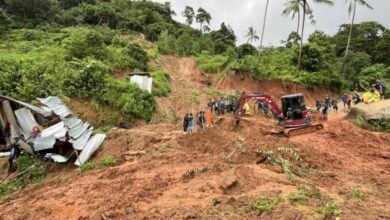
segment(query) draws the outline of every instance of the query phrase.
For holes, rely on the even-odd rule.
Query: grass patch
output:
[[[109,156],[102,158],[100,161],[100,165],[106,167],[114,166],[117,162],[117,160],[115,156]]]
[[[356,188],[351,188],[348,193],[348,196],[353,199],[359,200],[360,201],[364,200],[364,195],[362,191],[360,189]]]
[[[23,185],[23,181],[19,179],[17,179],[8,183],[4,183],[0,184],[0,198],[2,198],[9,194],[10,193],[16,190]]]
[[[100,127],[96,129],[95,130],[96,133],[106,133],[113,127],[109,126],[102,126],[104,127]]]
[[[169,144],[162,144],[164,145],[160,146],[158,150],[159,150],[159,152],[163,153],[167,152],[171,152],[175,151],[175,148]]]
[[[342,214],[342,211],[340,207],[334,202],[327,202],[326,205],[321,208],[320,207],[317,211],[321,214],[323,219],[329,219],[333,218],[338,217]]]
[[[251,209],[254,211],[258,212],[260,214],[267,212],[269,212],[273,210],[277,207],[279,203],[279,199],[277,198],[261,197],[257,199],[256,199],[252,205],[251,204]]]
[[[313,186],[302,186],[298,188],[298,191],[292,193],[287,197],[289,201],[295,204],[308,205],[311,200],[316,199],[321,199],[322,196],[317,188]]]
[[[0,186],[0,198],[2,198],[10,193],[11,193],[19,188],[24,185],[30,182],[40,182],[46,177],[47,173],[47,169],[45,165],[38,162],[34,160],[34,158],[29,155],[22,155],[16,160],[16,164],[18,168],[18,171],[17,178],[7,183],[1,183]]]
[[[80,173],[84,173],[89,170],[94,169],[96,166],[94,162],[90,161],[89,161],[85,163],[79,167],[79,169]]]

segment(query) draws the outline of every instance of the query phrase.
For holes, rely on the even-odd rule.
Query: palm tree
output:
[[[310,0],[301,0],[303,4],[302,5],[303,12],[302,17],[302,22],[301,33],[300,38],[301,36],[300,48],[299,52],[298,63],[297,68],[299,72],[301,65],[302,51],[303,47],[304,31],[305,25],[306,15],[309,15],[309,19],[311,19],[313,23],[314,22],[313,17],[313,12],[308,2]],[[333,5],[333,1],[331,0],[311,0],[317,3],[325,4],[329,5]]]
[[[197,12],[196,18],[195,16],[197,22],[200,23],[200,29],[202,33],[203,27],[203,23],[205,23],[210,24],[211,16],[206,10],[200,7]]]
[[[341,74],[343,74],[345,68],[346,60],[346,59],[348,55],[350,45],[352,34],[353,27],[356,13],[356,9],[357,3],[359,3],[364,6],[370,9],[373,9],[373,7],[368,4],[365,0],[350,0],[349,8],[348,9],[349,14],[350,16],[352,12],[352,17],[349,32],[345,54],[341,70]]]
[[[289,0],[284,4],[286,8],[284,9],[282,14],[285,16],[290,16],[288,15],[292,14],[291,18],[294,19],[296,14],[298,14],[297,19],[298,17],[297,29],[296,33],[299,33],[300,22],[301,18],[301,12],[300,10],[302,6],[301,0]]]
[[[269,0],[267,0],[265,10],[263,24],[261,36],[260,43],[259,51],[261,52],[262,48],[264,35],[266,22],[267,14],[268,12]]]
[[[247,43],[253,43],[251,42],[255,41],[259,40],[259,36],[257,35],[256,31],[253,27],[249,27],[248,30],[246,37],[248,38]]]

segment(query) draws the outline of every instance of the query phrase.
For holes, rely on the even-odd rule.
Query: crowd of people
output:
[[[193,133],[196,131],[204,130],[205,128],[212,127],[213,123],[213,116],[216,115],[218,116],[233,113],[240,107],[238,101],[222,97],[220,99],[210,100],[207,105],[207,110],[200,110],[196,113],[195,118],[192,113],[186,113],[183,120],[183,131],[188,134]]]
[[[345,93],[341,96],[341,100],[343,104],[344,111],[351,109],[352,104],[356,105],[360,103],[365,103],[367,104],[375,102],[379,102],[380,100],[384,100],[385,96],[386,88],[378,79],[375,84],[373,84],[369,92],[363,93],[361,97],[358,92],[355,91],[349,94]],[[338,105],[339,101],[335,98],[326,95],[323,102],[317,99],[316,102],[316,108],[318,112],[321,112],[324,118],[327,118],[327,114],[331,111],[338,112],[339,108]]]

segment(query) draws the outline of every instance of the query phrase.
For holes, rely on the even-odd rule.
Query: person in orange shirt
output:
[[[213,118],[212,112],[209,108],[206,112],[206,125],[207,127],[211,127],[212,126],[212,122]]]

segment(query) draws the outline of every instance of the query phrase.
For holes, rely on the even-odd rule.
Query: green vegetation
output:
[[[94,162],[90,161],[89,161],[85,163],[79,167],[79,169],[80,173],[84,173],[89,170],[94,169],[96,166]]]
[[[114,156],[109,156],[105,157],[100,160],[100,164],[101,166],[108,167],[113,166],[117,164],[117,158]]]
[[[336,203],[332,202],[328,202],[323,207],[318,209],[317,211],[322,214],[322,218],[325,219],[330,219],[335,217],[339,217],[342,213],[342,211],[341,209]]]
[[[290,148],[286,147],[279,147],[276,151],[268,150],[269,151],[262,150],[258,150],[257,153],[260,156],[256,163],[266,163],[281,167],[283,171],[288,177],[290,179],[292,179],[294,174],[298,176],[303,176],[307,175],[308,171],[307,165],[305,164],[303,160],[297,152]]]
[[[175,148],[169,144],[163,144],[158,150],[162,153],[175,151]]]
[[[362,127],[360,128],[368,129],[379,132],[385,132],[390,133],[390,120],[388,119],[376,119],[366,120],[363,115],[359,114],[358,114],[354,120],[357,126]]]
[[[39,183],[45,178],[47,174],[47,170],[45,165],[41,163],[34,160],[34,158],[29,155],[23,154],[16,160],[17,172],[16,178],[9,182],[0,184],[0,198],[1,198],[16,190],[26,184],[32,182]]]
[[[310,201],[315,200],[319,200],[323,197],[322,196],[317,188],[313,186],[302,186],[298,188],[298,191],[292,193],[288,196],[288,200],[295,204],[308,205]]]
[[[279,203],[279,199],[277,198],[261,197],[257,199],[256,199],[251,206],[251,208],[252,210],[257,212],[260,214],[264,213],[265,212],[269,212],[273,210],[277,207]]]
[[[364,195],[363,193],[360,189],[356,188],[351,188],[348,192],[349,197],[355,199],[359,201],[362,201],[364,199]]]
[[[170,78],[169,74],[163,71],[159,70],[158,71],[152,72],[153,82],[153,91],[152,89],[153,95],[161,97],[164,96],[168,96],[168,95],[170,91],[169,82]]]

